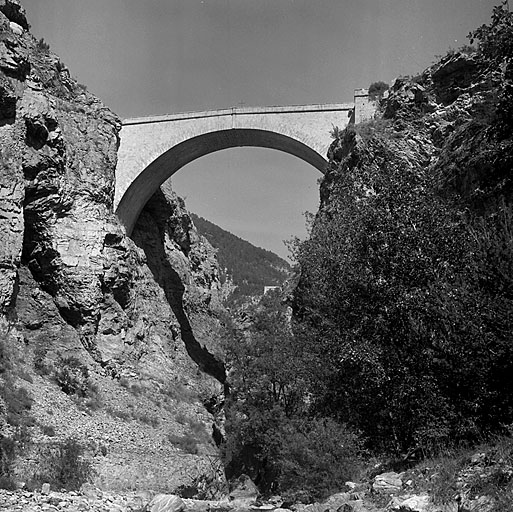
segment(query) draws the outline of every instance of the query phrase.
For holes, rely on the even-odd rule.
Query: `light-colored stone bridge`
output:
[[[142,208],[160,185],[187,163],[207,154],[224,149],[243,146],[265,147],[290,153],[304,160],[323,173],[327,162],[325,158],[331,141],[330,132],[333,126],[344,128],[356,115],[361,116],[356,93],[355,103],[311,105],[285,107],[235,108],[203,112],[197,112],[131,119],[123,121],[116,173],[115,210],[130,235]]]

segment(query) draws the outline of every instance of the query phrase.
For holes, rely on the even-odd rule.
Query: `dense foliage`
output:
[[[299,245],[297,255],[302,274],[295,301],[296,314],[308,325],[323,348],[325,375],[324,388],[315,398],[315,409],[363,430],[375,449],[400,452],[432,450],[434,446],[463,439],[472,440],[513,420],[511,396],[513,383],[507,376],[513,374],[512,309],[513,250],[511,209],[505,208],[500,217],[470,225],[457,208],[439,197],[432,188],[429,175],[416,174],[375,141],[369,155],[378,153],[384,158],[379,167],[366,166],[364,173],[359,167],[342,166],[331,192],[330,206],[319,214],[310,239]]]
[[[369,126],[334,130],[330,166],[321,185],[321,209],[312,221],[310,239],[291,244],[301,277],[291,299],[292,317],[278,298],[269,297],[246,313],[242,325],[227,327],[225,335],[232,393],[227,410],[227,458],[230,472],[250,474],[263,489],[294,493],[306,499],[327,493],[357,471],[364,447],[376,454],[392,454],[404,460],[424,457],[461,444],[471,445],[496,434],[507,433],[513,419],[513,206],[512,76],[513,18],[504,5],[495,8],[491,24],[477,29],[471,37],[479,43],[478,53],[448,56],[432,67],[436,72],[443,65],[446,76],[468,62],[468,69],[443,80],[429,80],[429,71],[422,77],[423,85],[405,79],[393,84],[387,99],[380,100],[388,119],[371,120]],[[430,117],[436,98],[445,98],[446,117]],[[437,157],[426,158],[428,146]],[[475,92],[464,94],[466,86]]]
[[[281,492],[285,498],[308,500],[324,497],[338,489],[341,482],[355,478],[359,470],[364,446],[358,435],[344,425],[329,418],[316,417],[309,414],[308,397],[317,376],[319,354],[311,339],[302,332],[293,333],[289,311],[276,293],[264,295],[259,304],[246,308],[243,322],[236,324],[227,319],[224,334],[229,370],[228,375],[231,391],[226,409],[227,416],[226,429],[228,442],[224,449],[228,478],[243,473],[250,475],[263,491]]]
[[[245,296],[257,296],[263,293],[264,286],[280,286],[288,276],[291,267],[286,261],[270,251],[257,247],[210,222],[196,215],[191,213],[191,217],[200,234],[206,238],[214,248],[218,249],[217,256],[223,279],[231,279],[236,287],[230,299],[233,304]]]
[[[511,161],[513,154],[511,123],[511,80],[513,36],[513,15],[503,5],[495,8],[491,24],[472,33],[479,43],[474,81],[488,84],[489,90],[482,95],[481,105],[474,99],[473,118],[463,110],[450,137],[444,140],[438,161],[426,169],[400,156],[411,148],[398,132],[375,132],[364,141],[349,127],[334,143],[345,150],[334,160],[321,189],[324,200],[308,241],[296,244],[296,256],[302,270],[294,302],[295,313],[322,347],[324,378],[312,399],[312,413],[329,416],[363,431],[373,450],[420,455],[457,442],[474,442],[513,423],[513,233]],[[406,114],[394,124],[404,131],[411,120]]]

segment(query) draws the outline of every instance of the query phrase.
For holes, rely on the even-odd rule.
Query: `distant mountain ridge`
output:
[[[189,213],[199,233],[207,239],[212,246],[218,250],[217,256],[221,272],[222,283],[229,279],[237,286],[230,299],[234,301],[243,296],[253,296],[262,294],[265,286],[279,286],[290,276],[291,268],[286,261],[271,251],[255,246],[249,242],[225,230],[213,223],[193,213]]]

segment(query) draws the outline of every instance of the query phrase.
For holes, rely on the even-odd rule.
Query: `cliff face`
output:
[[[71,76],[69,70],[44,44],[31,37],[23,10],[16,0],[1,0],[0,9],[0,323],[3,342],[18,360],[18,370],[28,373],[31,381],[22,384],[34,398],[32,435],[44,443],[43,424],[52,426],[59,436],[77,435],[82,441],[94,439],[94,446],[104,445],[107,456],[94,455],[100,480],[110,474],[111,480],[103,484],[118,487],[132,485],[135,478],[146,479],[147,486],[173,488],[213,470],[208,458],[217,454],[210,435],[214,419],[202,403],[214,404],[222,393],[225,371],[212,334],[217,328],[216,314],[221,307],[217,264],[213,249],[197,234],[181,200],[168,190],[156,194],[143,211],[132,240],[126,237],[112,210],[120,120]],[[72,356],[86,367],[100,405],[85,420],[78,404],[55,383],[56,371]],[[198,425],[194,447],[185,451],[176,442],[193,421]],[[148,474],[136,470],[141,461],[154,468]],[[52,403],[56,413],[47,416]]]
[[[366,166],[387,168],[384,157],[395,159],[391,166],[402,162],[414,172],[430,175],[436,183],[441,194],[457,196],[474,211],[481,214],[494,209],[498,200],[511,200],[511,181],[508,174],[512,162],[511,135],[497,135],[496,130],[501,113],[497,102],[502,90],[510,86],[511,63],[496,67],[483,63],[476,53],[456,53],[449,54],[419,76],[396,79],[381,101],[375,119],[357,126],[336,139],[329,150],[332,164],[321,188],[323,207],[329,203],[330,189],[342,169],[362,169]]]

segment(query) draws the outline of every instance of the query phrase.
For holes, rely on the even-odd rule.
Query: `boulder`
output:
[[[232,484],[229,495],[229,499],[234,502],[234,506],[243,508],[244,507],[249,507],[255,503],[259,495],[258,489],[251,479],[246,475],[242,475]]]
[[[328,498],[321,504],[324,510],[336,511],[338,510],[351,499],[349,493],[339,493],[332,495]]]
[[[12,21],[9,23],[10,28],[14,34],[18,35],[22,35],[24,30],[23,29],[19,24]]]
[[[147,508],[149,512],[180,512],[185,509],[185,504],[181,498],[175,495],[169,494],[157,494],[149,504]]]
[[[426,512],[428,509],[430,503],[430,499],[428,495],[413,495],[411,496],[395,497],[392,501],[388,506],[389,511],[406,512]]]
[[[374,491],[382,493],[391,494],[397,493],[401,491],[402,487],[402,482],[401,478],[399,474],[394,472],[387,472],[379,475],[375,477],[372,487]]]

